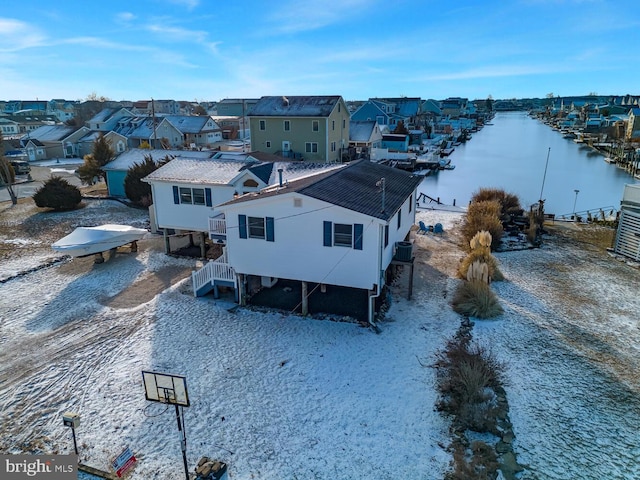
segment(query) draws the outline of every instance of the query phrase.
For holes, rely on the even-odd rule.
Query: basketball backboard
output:
[[[190,406],[185,376],[146,371],[142,371],[146,399],[152,401],[183,406]]]

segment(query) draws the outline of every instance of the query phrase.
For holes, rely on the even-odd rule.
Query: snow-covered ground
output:
[[[141,373],[142,369],[186,375],[191,406],[184,409],[189,466],[205,455],[227,462],[231,479],[441,479],[450,463],[448,421],[435,411],[434,353],[455,333],[461,321],[447,302],[458,281],[452,276],[461,254],[448,234],[460,222],[461,213],[423,210],[416,215],[427,224],[443,223],[446,235],[416,235],[416,282],[412,301],[406,299],[403,277],[392,289],[392,304],[378,334],[356,325],[232,308],[234,304],[191,296],[188,274],[163,286],[157,279],[166,271],[188,271],[196,262],[164,255],[156,238],[141,242],[138,254],[120,254],[97,266],[89,259],[75,259],[19,276],[0,285],[0,450],[4,452],[71,452],[71,432],[62,425],[61,414],[69,409],[82,415],[77,434],[81,462],[106,470],[112,458],[128,445],[139,459],[131,479],[165,479],[184,478],[174,409],[145,400]],[[628,479],[640,477],[639,450],[640,413],[638,271],[605,255],[588,254],[571,245],[548,243],[541,249],[496,255],[508,281],[492,284],[507,312],[494,321],[475,322],[474,337],[491,347],[507,364],[507,394],[516,436],[515,451],[520,462],[530,466],[523,479]],[[12,276],[17,266],[0,264],[0,279]],[[35,238],[0,239],[29,247]],[[100,209],[92,207],[77,213],[101,218]],[[48,258],[41,252],[27,264],[36,264]]]

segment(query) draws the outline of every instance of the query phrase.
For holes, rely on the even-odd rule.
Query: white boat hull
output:
[[[107,224],[102,226],[92,227],[81,227],[77,228],[70,234],[55,242],[52,247],[55,251],[75,257],[82,257],[107,251],[141,239],[148,233],[146,230],[125,225]]]

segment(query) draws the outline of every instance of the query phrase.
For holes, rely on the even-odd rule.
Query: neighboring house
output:
[[[415,97],[399,97],[397,98],[371,98],[366,102],[352,114],[351,119],[357,121],[377,121],[379,125],[387,125],[390,130],[394,130],[400,121],[408,128],[415,125],[421,125],[425,122],[422,118],[422,99]]]
[[[249,136],[249,119],[245,116],[227,116],[213,115],[211,117],[221,129],[222,139],[225,140],[244,139]]]
[[[409,142],[409,135],[405,134],[382,134],[381,148],[385,148],[392,151],[404,152],[408,152]]]
[[[55,116],[59,122],[65,122],[74,118],[75,114],[75,109],[76,101],[69,101],[62,99],[53,99],[48,102],[47,107],[47,113]]]
[[[86,135],[90,130],[86,127],[75,127],[59,125],[49,125],[40,127],[24,136],[20,140],[21,144],[26,150],[29,161],[57,158],[67,158],[78,157],[80,149],[79,140]]]
[[[129,169],[136,164],[141,164],[144,160],[145,156],[151,156],[156,163],[168,157],[173,158],[184,156],[191,158],[210,158],[213,152],[195,152],[189,151],[167,150],[141,149],[132,149],[121,154],[103,167],[106,175],[106,179],[108,190],[108,195],[116,197],[126,197],[124,185],[124,181]]]
[[[4,138],[8,138],[16,136],[20,134],[20,126],[19,122],[11,119],[11,118],[4,116],[0,116],[0,130]]]
[[[13,114],[17,113],[21,111],[31,111],[35,114],[40,115],[45,115],[47,112],[47,102],[38,100],[34,101],[14,100],[9,101],[5,102],[4,113]]]
[[[140,115],[152,115],[153,113],[157,114],[175,115],[180,114],[180,104],[174,100],[141,100],[133,102],[131,111],[135,114]]]
[[[117,124],[114,129],[115,132],[122,135],[128,139],[128,146],[131,148],[139,148],[143,143],[147,143],[153,147],[160,148],[161,137],[154,137],[154,126],[160,121],[147,116],[126,116],[119,119]],[[176,135],[179,135],[179,132],[175,131]]]
[[[369,121],[375,121],[380,125],[390,125],[390,113],[387,113],[387,105],[379,101],[372,99],[370,99],[359,107],[351,116],[351,120],[360,122]]]
[[[626,184],[624,189],[618,226],[614,248],[614,252],[629,258],[640,263],[640,184]]]
[[[106,141],[117,156],[127,150],[127,138],[113,131],[102,132],[98,131],[91,131],[78,140],[78,156],[84,157],[84,156],[93,152],[93,147],[96,140],[102,135],[103,135]]]
[[[171,138],[166,135],[172,135],[175,131],[179,132],[180,137],[174,138],[175,142],[170,142],[172,147],[185,146],[193,148],[198,147],[202,147],[211,148],[212,144],[222,140],[222,130],[211,116],[176,115],[168,115],[161,120],[157,128],[157,136],[160,138]]]
[[[143,179],[151,185],[154,202],[152,207],[158,228],[166,230],[177,230],[185,232],[198,232],[215,240],[221,240],[212,224],[222,225],[216,206],[246,193],[253,192],[282,181],[286,182],[321,171],[328,171],[338,166],[332,165],[284,161],[279,157],[261,152],[242,153],[220,152],[211,158],[204,157],[205,152],[182,151],[172,153],[176,157]]]
[[[254,105],[258,103],[259,99],[223,99],[217,103],[216,111],[217,110],[216,116],[232,116],[239,117],[247,115]]]
[[[349,143],[351,147],[355,148],[356,156],[359,157],[369,158],[370,153],[372,148],[381,148],[382,134],[376,121],[351,121],[350,123],[350,127],[349,132],[350,136]]]
[[[264,96],[256,103],[249,113],[251,137],[251,149],[279,155],[286,158],[317,162],[340,162],[348,152],[350,116],[342,96]]]
[[[97,131],[105,132],[113,130],[117,127],[119,121],[123,118],[133,116],[132,112],[124,108],[105,108],[86,122],[86,126],[92,130]]]
[[[128,138],[129,147],[136,148],[145,142],[158,149],[163,145],[173,148],[184,147],[209,147],[214,143],[222,140],[222,131],[212,117],[208,116],[178,115],[165,115],[153,118],[146,116],[123,116],[118,119],[112,130]]]
[[[640,107],[634,107],[629,110],[629,119],[625,136],[626,141],[640,141]]]
[[[2,131],[5,136],[10,135],[21,135],[32,132],[41,127],[46,125],[51,126],[59,123],[54,115],[43,115],[38,113],[34,114],[24,112],[24,113],[9,115],[4,115],[0,116],[0,120],[7,129]]]
[[[387,271],[397,251],[409,249],[407,264],[412,262],[411,244],[405,242],[415,219],[416,190],[422,179],[409,173],[365,160],[361,160],[330,171],[275,185],[259,192],[241,196],[216,208],[224,214],[226,225],[226,248],[222,257],[205,265],[201,271],[194,273],[194,293],[199,296],[214,287],[217,281],[223,282],[232,280],[240,303],[244,304],[253,292],[251,285],[273,286],[280,279],[302,282],[302,313],[307,314],[308,283],[359,289],[367,303],[368,321],[374,321],[375,299],[381,295]]]
[[[441,101],[441,111],[444,116],[448,116],[452,118],[457,118],[461,115],[465,114],[467,106],[468,99],[459,97],[451,97]]]

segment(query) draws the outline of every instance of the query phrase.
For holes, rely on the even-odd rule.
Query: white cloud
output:
[[[280,33],[293,33],[318,29],[332,24],[351,20],[371,6],[372,0],[309,0],[302,2],[295,0],[290,0],[282,5],[270,18],[275,30]]]
[[[427,81],[452,80],[463,80],[485,78],[512,77],[516,76],[535,75],[566,72],[571,70],[568,66],[560,65],[541,65],[537,66],[527,65],[497,65],[472,69],[455,72],[427,75],[419,79]]]
[[[195,8],[200,4],[200,0],[169,0],[169,3],[172,3],[177,5],[184,6],[189,10],[193,10]]]
[[[208,32],[201,30],[192,30],[156,23],[154,24],[150,24],[145,27],[148,31],[158,34],[164,37],[168,40],[177,41],[193,41],[197,43],[201,43],[205,42],[208,36]]]
[[[147,51],[151,49],[144,46],[120,43],[114,42],[97,37],[84,36],[82,37],[73,37],[53,42],[54,45],[68,44],[73,45],[80,45],[89,47],[128,51]]]
[[[129,12],[121,12],[116,15],[116,20],[120,23],[128,24],[137,18],[133,13]]]
[[[13,52],[30,48],[42,46],[46,44],[46,37],[41,33],[37,27],[22,21],[9,18],[0,18],[0,52]]]

